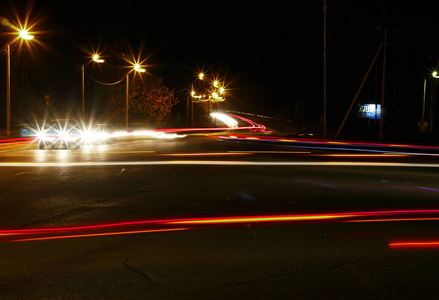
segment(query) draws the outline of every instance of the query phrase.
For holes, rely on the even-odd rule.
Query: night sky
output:
[[[175,89],[177,97],[184,102],[187,96],[187,90],[200,69],[224,79],[229,91],[228,106],[234,109],[293,119],[296,101],[304,102],[310,121],[316,121],[323,111],[323,1],[301,1],[302,3],[279,1],[250,2],[244,5],[238,1],[173,3],[164,1],[63,1],[35,0],[29,19],[39,21],[35,27],[37,43],[32,43],[33,55],[24,49],[17,56],[17,46],[13,47],[12,80],[15,90],[24,83],[42,95],[49,94],[59,102],[80,104],[80,64],[87,62],[87,51],[99,50],[106,59],[107,67],[86,65],[88,73],[108,81],[119,79],[124,71],[122,67],[126,63],[119,57],[132,51],[137,57],[140,50],[150,76],[162,77],[171,88]],[[437,1],[335,1],[327,0],[328,122],[337,127],[356,92],[377,49],[383,39],[383,28],[389,27],[386,72],[386,103],[397,112],[398,122],[407,118],[414,122],[419,119],[424,75],[437,66],[438,41],[436,33],[439,23],[439,5]],[[382,56],[380,55],[359,99],[359,103],[377,103],[381,91]],[[14,9],[24,20],[27,1],[7,1],[1,5],[1,15],[15,21]],[[102,90],[90,81],[86,81],[87,98],[98,102]],[[4,92],[5,76],[0,71],[0,87]],[[5,45],[9,37],[3,34],[0,41]],[[5,103],[5,93],[0,93],[0,103]],[[0,69],[5,69],[5,60],[1,60]],[[2,27],[2,34],[9,29]]]

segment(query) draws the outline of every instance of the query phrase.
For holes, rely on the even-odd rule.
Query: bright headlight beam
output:
[[[234,128],[238,127],[238,122],[231,117],[225,114],[219,113],[211,113],[210,116],[215,119],[217,119],[224,123],[230,128]]]

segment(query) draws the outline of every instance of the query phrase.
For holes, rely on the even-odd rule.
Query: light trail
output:
[[[106,236],[125,235],[130,234],[149,233],[164,232],[179,231],[186,230],[189,228],[171,228],[167,229],[163,229],[143,230],[123,231],[119,232],[112,232],[98,233],[84,234],[68,235],[52,236],[42,237],[28,238],[12,240],[9,242],[18,242],[35,241],[50,240],[63,239],[78,238],[93,237]]]
[[[427,151],[439,151],[439,147],[435,146],[412,145],[402,144],[371,143],[363,142],[339,141],[318,139],[300,138],[287,138],[267,136],[241,135],[228,135],[228,136],[216,135],[218,136],[209,135],[209,137],[225,140],[240,140],[244,141],[249,140],[257,140],[263,142],[281,142],[291,147],[303,147],[316,149],[331,150],[337,149],[338,150],[354,151],[373,152],[380,152],[378,153],[386,152],[412,155],[439,156],[439,153],[408,152],[400,149],[409,149]],[[391,149],[391,151],[387,150],[381,150],[375,148]],[[364,147],[370,147],[376,149],[365,149]],[[338,145],[343,146],[345,147],[338,147]],[[364,148],[354,148],[356,147],[362,147]]]
[[[309,154],[312,152],[304,151],[227,151],[230,153],[241,153],[258,154]]]
[[[306,214],[307,213],[293,214],[270,214],[256,215],[224,216],[181,218],[153,219],[107,223],[91,225],[20,229],[0,230],[0,239],[5,242],[18,242],[63,239],[106,236],[146,233],[178,231],[203,228],[207,228],[229,226],[246,226],[250,224],[277,225],[305,224],[322,223],[366,222],[370,222],[372,217],[379,217],[378,221],[437,221],[439,217],[433,217],[439,215],[439,210],[433,209],[426,209],[422,210],[393,210],[338,212]],[[416,242],[408,242],[390,243],[391,247],[412,247],[424,245],[426,248],[426,242],[422,243]],[[439,242],[428,242],[432,245]],[[385,219],[381,218],[384,216],[388,217]],[[159,226],[161,228],[153,228]]]
[[[0,167],[79,167],[102,166],[144,166],[177,165],[194,165],[217,166],[263,166],[286,167],[314,166],[317,167],[388,167],[399,168],[403,167],[416,168],[439,168],[439,164],[429,163],[408,163],[386,162],[347,162],[335,161],[313,162],[306,162],[260,161],[228,161],[206,160],[172,160],[170,161],[114,161],[92,162],[0,162]]]
[[[412,155],[408,154],[391,153],[375,154],[355,154],[348,153],[344,154],[312,154],[307,156],[327,157],[350,157],[348,158],[357,157],[364,158],[368,157],[372,158],[385,157],[408,157]]]
[[[393,242],[389,243],[389,247],[395,249],[399,248],[400,249],[420,248],[439,248],[439,240],[434,240],[436,241],[409,241]]]
[[[208,225],[235,224],[248,223],[283,222],[293,222],[310,221],[333,220],[331,219],[350,218],[356,216],[356,215],[348,213],[349,214],[331,214],[327,215],[323,214],[309,215],[290,215],[268,216],[237,217],[219,218],[192,219],[165,222],[165,224],[194,225]]]
[[[344,222],[348,222],[357,223],[378,222],[392,222],[405,221],[403,222],[412,221],[435,221],[439,220],[439,218],[426,217],[424,218],[393,218],[379,219],[375,219],[355,220],[348,220]]]
[[[156,154],[156,156],[227,156],[246,155],[250,155],[255,153],[249,152],[239,152],[235,153],[232,151],[228,151],[230,152],[214,152],[208,153],[210,152],[202,153],[172,153]]]
[[[86,149],[82,150],[84,151],[70,151],[67,153],[82,154],[151,154],[157,152],[153,150],[134,151],[104,151],[106,150],[100,151],[89,151]],[[36,150],[39,151],[41,150]]]

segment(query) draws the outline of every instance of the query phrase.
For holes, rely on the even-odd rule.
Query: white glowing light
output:
[[[126,137],[130,136],[143,137],[149,137],[161,139],[167,139],[182,138],[187,136],[183,135],[174,133],[168,133],[149,130],[142,130],[140,131],[130,131],[132,132],[120,131],[115,132],[111,135],[114,137]]]
[[[219,113],[211,113],[210,115],[211,117],[219,120],[226,124],[229,128],[234,128],[238,127],[238,122],[232,118],[225,114]]]
[[[89,128],[84,130],[80,132],[82,143],[86,144],[99,143],[105,142],[109,137],[109,133],[95,130]]]
[[[142,68],[140,64],[136,63],[135,65],[134,63],[134,70],[138,72],[145,72],[147,71],[143,68]]]
[[[19,36],[23,39],[27,40],[31,40],[35,37],[34,36],[29,34],[27,30],[23,29],[24,30],[20,30],[20,32]]]
[[[104,60],[100,58],[99,54],[94,54],[92,59],[93,59],[94,62],[99,63],[103,63],[104,61]]]

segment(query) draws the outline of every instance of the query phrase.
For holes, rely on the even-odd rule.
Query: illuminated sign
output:
[[[361,105],[358,111],[358,113],[361,118],[370,119],[380,119],[381,107],[381,105],[379,104],[365,104]]]

